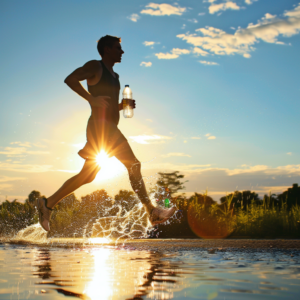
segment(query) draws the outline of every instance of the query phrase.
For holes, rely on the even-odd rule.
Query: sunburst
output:
[[[122,163],[117,159],[114,157],[109,158],[105,151],[101,149],[101,152],[97,155],[96,159],[97,163],[101,168],[100,172],[97,175],[95,180],[97,181],[101,181],[111,179],[121,175],[126,171],[126,169]]]

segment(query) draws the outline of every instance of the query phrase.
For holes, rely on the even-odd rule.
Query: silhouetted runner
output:
[[[85,159],[85,163],[80,173],[66,181],[58,191],[48,198],[40,197],[38,200],[39,221],[41,225],[46,231],[50,230],[49,222],[53,208],[62,199],[83,185],[92,182],[99,171],[100,167],[96,161],[96,157],[103,148],[109,157],[115,156],[120,161],[124,164],[128,171],[132,188],[137,194],[149,215],[149,219],[152,225],[163,223],[175,213],[175,208],[164,209],[153,206],[147,194],[144,182],[141,173],[141,164],[135,156],[128,142],[117,126],[119,121],[119,111],[123,109],[122,103],[119,103],[119,94],[120,90],[119,75],[112,70],[115,63],[120,63],[123,52],[120,44],[121,40],[120,38],[107,35],[98,40],[97,48],[102,60],[98,61],[94,60],[87,62],[84,66],[77,69],[65,79],[65,83],[75,92],[89,102],[92,112],[87,125],[87,142],[83,149],[78,152],[81,157]],[[88,91],[84,89],[80,82],[87,79]],[[135,108],[135,102],[133,99],[130,104]]]

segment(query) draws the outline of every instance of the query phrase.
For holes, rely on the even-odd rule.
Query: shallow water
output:
[[[265,251],[229,250],[224,251],[201,249],[186,251],[167,252],[134,250],[134,248],[110,245],[73,247],[74,248],[45,247],[29,245],[16,245],[8,243],[0,244],[0,299],[67,299],[77,298],[84,299],[220,299],[283,299],[300,299],[300,257],[296,251],[280,250]]]

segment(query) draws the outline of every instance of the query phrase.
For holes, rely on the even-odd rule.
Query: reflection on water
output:
[[[109,245],[100,247],[78,248],[43,248],[6,244],[0,244],[0,299],[62,299],[69,298],[110,300],[115,299],[249,299],[283,298],[300,299],[300,258],[298,254],[286,251],[262,252],[232,251],[219,252],[205,250],[169,252],[168,253],[128,250]]]

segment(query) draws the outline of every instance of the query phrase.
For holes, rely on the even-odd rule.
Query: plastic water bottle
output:
[[[132,100],[132,92],[130,88],[129,89],[129,85],[125,85],[125,87],[123,91],[123,101],[122,99],[123,107],[123,115],[125,118],[129,118],[133,117],[133,107],[129,105],[129,101],[127,100]]]

